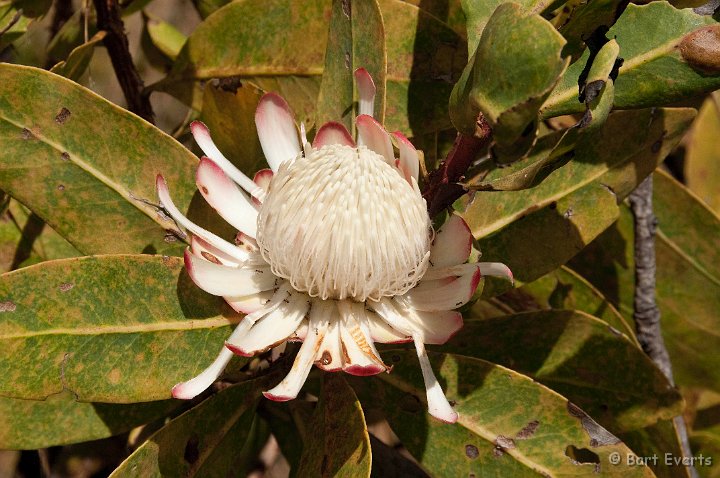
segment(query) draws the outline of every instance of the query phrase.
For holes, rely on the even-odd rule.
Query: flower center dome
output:
[[[362,146],[326,145],[282,164],[274,176],[258,217],[257,240],[263,258],[269,263],[274,274],[287,279],[295,289],[323,299],[353,299],[359,301],[403,294],[421,279],[428,265],[431,236],[431,226],[425,203],[415,182],[409,184],[395,168],[387,164],[382,156]]]

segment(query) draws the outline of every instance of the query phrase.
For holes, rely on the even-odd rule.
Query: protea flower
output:
[[[355,74],[359,92],[358,141],[339,123],[329,122],[319,128],[311,146],[307,141],[303,125],[299,134],[288,104],[278,94],[268,93],[260,100],[255,117],[259,138],[270,168],[259,171],[252,181],[229,162],[212,142],[206,126],[198,121],[191,125],[192,134],[206,156],[200,160],[196,177],[199,190],[210,205],[239,232],[234,245],[189,221],[173,203],[162,175],[156,179],[160,202],[176,222],[192,233],[191,246],[185,254],[185,265],[192,280],[205,292],[223,297],[236,311],[247,314],[227,340],[217,359],[200,375],[173,388],[173,397],[189,399],[204,391],[219,376],[233,355],[252,356],[290,341],[303,341],[289,373],[277,386],[263,393],[269,399],[283,401],[296,398],[313,365],[327,371],[340,371],[363,376],[389,371],[373,343],[414,342],[425,383],[430,414],[445,422],[456,422],[457,414],[449,404],[431,368],[424,344],[443,344],[462,327],[462,315],[454,310],[470,300],[483,274],[512,277],[507,267],[498,263],[467,263],[473,238],[463,218],[453,214],[435,234],[418,186],[419,156],[412,144],[399,132],[393,133],[399,152],[399,160],[395,156],[390,134],[372,117],[375,87],[368,72],[360,68]]]

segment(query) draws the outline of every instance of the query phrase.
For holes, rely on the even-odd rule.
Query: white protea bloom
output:
[[[400,156],[396,159],[390,134],[372,117],[375,87],[369,74],[362,68],[354,73],[359,92],[358,141],[339,123],[328,123],[319,128],[311,146],[301,125],[299,136],[289,105],[273,92],[262,96],[255,117],[259,138],[270,169],[262,170],[251,180],[231,164],[215,146],[204,124],[193,122],[192,134],[206,156],[201,159],[196,173],[197,186],[206,200],[225,220],[240,231],[234,245],[189,221],[173,203],[162,175],[156,179],[160,202],[173,219],[192,234],[190,250],[185,252],[185,264],[191,278],[203,291],[223,297],[236,311],[247,314],[227,340],[217,359],[200,375],[173,388],[173,397],[188,399],[200,394],[217,379],[233,355],[251,356],[291,341],[303,341],[289,374],[264,396],[282,402],[296,397],[314,364],[325,371],[340,371],[363,376],[388,371],[373,343],[413,342],[420,360],[430,414],[445,422],[455,422],[458,416],[449,404],[431,368],[424,344],[443,344],[462,327],[462,315],[454,310],[470,300],[483,274],[512,278],[509,268],[499,263],[467,263],[473,238],[463,218],[453,214],[435,235],[418,185],[419,153],[401,133],[393,133]]]

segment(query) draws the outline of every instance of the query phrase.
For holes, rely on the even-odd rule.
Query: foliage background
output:
[[[136,0],[120,4],[135,67],[149,90],[156,128],[130,114],[103,42],[110,33],[98,30],[92,4],[42,0],[0,1],[0,60],[0,111],[1,267],[0,297],[0,449],[0,464],[0,476],[77,476],[200,475],[262,476],[369,475],[386,476],[458,476],[595,475],[690,476],[685,467],[608,465],[611,452],[644,456],[682,453],[672,417],[684,415],[693,452],[720,460],[720,357],[719,162],[720,105],[717,42],[693,43],[693,33],[706,26],[718,37],[716,6],[659,2],[642,5],[610,0],[547,2],[524,0],[514,5],[485,1],[389,0],[351,2],[309,1]],[[211,395],[187,404],[168,399],[171,385],[203,369],[238,318],[218,300],[197,290],[182,269],[183,236],[155,209],[154,176],[162,171],[193,219],[228,238],[235,232],[216,218],[194,191],[195,148],[186,126],[197,117],[209,126],[221,150],[247,173],[265,164],[252,119],[262,91],[279,91],[308,126],[333,118],[351,124],[353,92],[348,70],[367,66],[386,95],[378,98],[386,127],[411,136],[431,171],[450,152],[457,129],[472,136],[479,111],[492,127],[494,142],[464,178],[474,192],[454,203],[471,226],[484,260],[508,262],[518,278],[517,288],[489,281],[465,314],[466,328],[446,345],[435,347],[433,365],[463,418],[455,427],[436,423],[426,416],[421,379],[412,353],[395,346],[382,349],[384,359],[395,366],[392,375],[362,380],[313,373],[305,399],[283,404],[258,401],[259,391],[277,379],[282,362],[265,371],[261,360],[236,360]],[[638,347],[632,320],[634,279],[632,217],[624,199],[646,175],[653,174],[657,237],[657,297],[676,384],[675,388]],[[696,469],[703,476],[720,476],[718,463]],[[13,64],[50,70],[68,79]]]

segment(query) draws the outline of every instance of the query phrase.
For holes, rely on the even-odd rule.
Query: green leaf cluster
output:
[[[102,48],[111,32],[97,31],[93,6],[73,12],[42,41],[36,32],[54,21],[49,1],[0,2],[0,50],[8,63],[0,63],[0,356],[0,449],[33,450],[133,433],[142,437],[110,476],[240,476],[251,472],[271,435],[294,476],[395,476],[425,472],[433,476],[691,476],[685,467],[629,465],[625,456],[682,455],[676,417],[686,416],[693,452],[720,453],[720,376],[717,353],[720,324],[718,149],[720,74],[719,16],[658,1],[642,5],[613,0],[564,1],[406,0],[197,0],[187,5],[196,26],[189,27],[148,0],[120,2],[124,22],[137,31],[136,63],[156,107],[158,127],[125,110],[102,86],[109,70]],[[218,218],[195,189],[196,148],[187,141],[189,120],[201,118],[226,156],[248,175],[266,166],[254,126],[254,111],[263,92],[279,92],[311,136],[327,121],[343,122],[352,132],[358,108],[353,70],[366,67],[376,83],[375,116],[390,131],[399,130],[424,150],[424,167],[433,171],[460,137],[483,139],[459,185],[468,193],[452,205],[472,228],[477,256],[511,266],[516,284],[487,279],[464,312],[465,327],[447,343],[429,348],[433,368],[460,417],[456,425],[441,424],[428,416],[424,384],[413,350],[400,344],[379,350],[392,372],[368,379],[312,372],[301,399],[281,404],[267,402],[260,393],[279,381],[292,360],[235,359],[210,392],[189,403],[171,399],[170,389],[208,366],[241,316],[219,298],[200,292],[183,269],[181,256],[189,238],[156,204],[155,176],[163,174],[180,209],[196,222],[230,240],[236,232]],[[653,177],[657,235],[657,297],[675,382],[671,383],[641,349],[633,327],[634,230],[626,198],[646,177]],[[686,186],[660,169],[669,156],[685,158]],[[412,462],[393,450],[401,443],[413,457]],[[717,476],[713,469],[699,467],[702,476]]]

